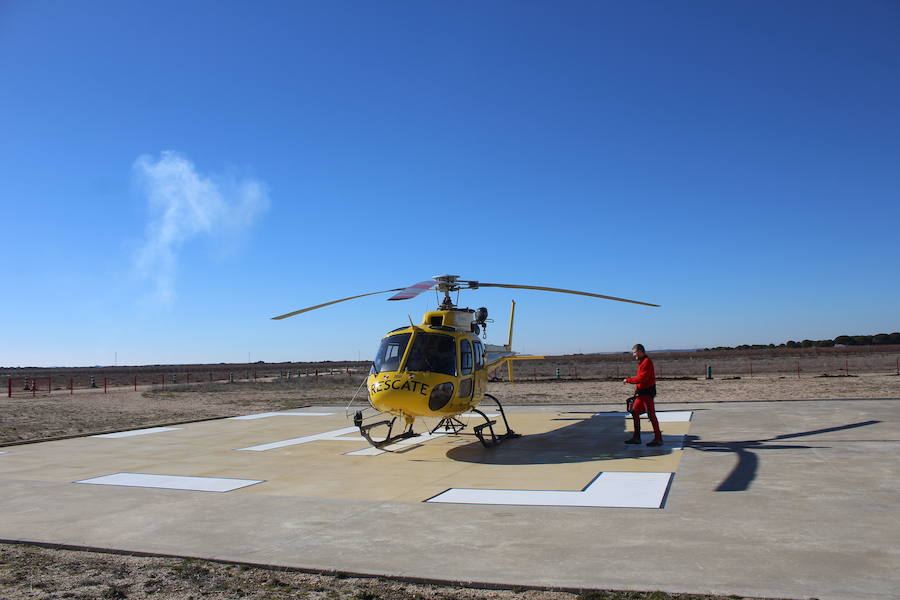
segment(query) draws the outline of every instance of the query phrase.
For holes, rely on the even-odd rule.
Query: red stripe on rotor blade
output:
[[[402,300],[414,298],[423,292],[434,287],[435,281],[431,280],[427,280],[408,287],[388,299],[389,300]]]

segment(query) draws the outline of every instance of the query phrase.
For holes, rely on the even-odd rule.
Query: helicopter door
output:
[[[482,345],[480,341],[477,340],[473,342],[474,352],[474,366],[476,371],[484,369],[484,350]]]
[[[474,378],[475,400],[480,400],[487,389],[487,373],[485,367],[485,357],[483,345],[479,340],[472,341],[473,348],[475,377]]]
[[[462,377],[469,376],[460,381],[458,397],[465,398],[471,396],[473,388],[473,379],[471,376],[473,369],[473,352],[471,343],[466,339],[460,339],[460,372]]]

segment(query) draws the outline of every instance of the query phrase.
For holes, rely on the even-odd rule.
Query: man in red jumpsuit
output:
[[[638,371],[635,377],[625,379],[623,383],[636,385],[636,397],[631,410],[634,431],[633,436],[625,441],[626,444],[641,444],[640,415],[645,411],[654,429],[654,438],[647,446],[659,446],[663,444],[662,435],[655,411],[654,399],[656,394],[656,384],[655,372],[652,360],[648,357],[642,344],[636,344],[632,349],[633,356],[638,362]]]

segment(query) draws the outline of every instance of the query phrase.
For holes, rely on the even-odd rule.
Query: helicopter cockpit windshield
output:
[[[433,372],[456,376],[456,345],[455,340],[452,336],[440,334],[418,332],[415,337],[406,362],[406,371],[414,371]]]
[[[411,337],[411,333],[400,333],[402,334],[392,335],[383,339],[377,353],[369,374],[376,374],[383,371],[398,371],[400,367],[400,362]]]

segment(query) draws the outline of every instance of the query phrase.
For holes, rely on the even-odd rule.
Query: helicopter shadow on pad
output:
[[[718,492],[737,492],[747,491],[757,476],[760,465],[759,451],[780,450],[796,451],[830,447],[825,445],[802,445],[790,442],[794,439],[844,431],[874,425],[882,422],[876,419],[849,424],[779,435],[763,439],[736,441],[709,441],[693,435],[687,437],[686,446],[701,452],[724,453],[734,454],[737,460],[732,470],[720,484],[714,489]],[[829,440],[821,440],[827,445]]]
[[[543,433],[529,434],[505,442],[496,447],[486,448],[477,441],[450,449],[446,454],[449,459],[463,462],[498,465],[526,465],[579,463],[667,455],[682,447],[683,435],[664,436],[664,445],[655,449],[644,446],[630,446],[623,444],[628,432],[624,418],[595,415],[587,418],[557,418],[552,421],[572,421],[571,424]],[[648,441],[653,437],[644,435]]]

